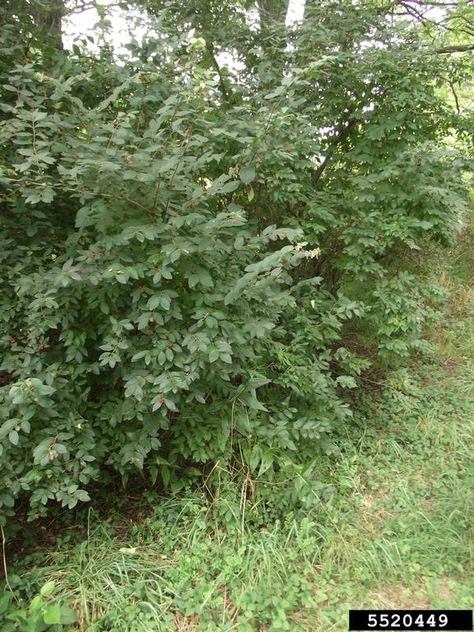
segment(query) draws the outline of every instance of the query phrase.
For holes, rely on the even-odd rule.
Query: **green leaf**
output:
[[[52,603],[45,606],[43,618],[45,623],[49,625],[57,625],[61,623],[61,609],[60,604],[56,603]]]
[[[212,363],[219,359],[219,353],[218,351],[214,349],[215,350],[211,350],[209,354],[209,362]]]
[[[254,167],[245,167],[241,168],[240,173],[240,177],[241,181],[245,184],[248,184],[254,180],[256,175],[256,171]]]
[[[51,595],[54,591],[56,586],[56,584],[54,580],[50,580],[43,585],[40,590],[40,594],[43,596],[47,596]]]
[[[10,593],[4,593],[0,598],[0,615],[3,615],[8,610],[11,600],[12,597]]]
[[[235,181],[231,181],[220,187],[219,192],[223,194],[230,193],[234,191],[240,186],[240,182],[236,180]]]
[[[75,613],[70,607],[66,605],[62,605],[61,608],[61,624],[64,625],[69,625],[74,623],[77,621],[77,617]]]
[[[336,381],[341,387],[346,388],[354,388],[358,385],[357,384],[355,380],[352,376],[343,375],[336,377]]]

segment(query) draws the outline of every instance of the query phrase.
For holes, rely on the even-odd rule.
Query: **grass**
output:
[[[355,420],[339,430],[339,455],[320,463],[321,482],[334,487],[333,495],[303,516],[293,514],[265,525],[251,517],[253,512],[229,514],[233,491],[225,488],[213,501],[196,491],[175,499],[143,498],[137,518],[130,518],[138,506],[107,518],[89,509],[80,535],[65,531],[53,547],[9,562],[9,580],[19,598],[30,599],[47,582],[54,581],[54,591],[44,600],[71,604],[78,617],[77,623],[49,629],[130,632],[170,631],[243,632],[315,631],[336,632],[346,630],[348,608],[470,608],[474,589],[472,560],[474,488],[471,442],[474,416],[474,288],[467,282],[474,269],[471,252],[473,240],[464,236],[443,279],[453,297],[445,318],[433,336],[435,350],[430,358],[390,372],[378,396],[368,396]],[[39,630],[44,628],[13,628],[23,630]]]

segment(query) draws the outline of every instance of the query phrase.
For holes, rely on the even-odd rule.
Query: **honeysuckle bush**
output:
[[[0,500],[3,522],[15,513],[15,502],[28,498],[30,519],[44,514],[53,500],[69,508],[88,499],[92,483],[140,474],[176,492],[195,479],[237,474],[248,494],[269,487],[282,507],[299,502],[314,502],[324,494],[315,474],[320,455],[333,449],[331,434],[351,413],[349,391],[362,385],[359,378],[370,366],[423,348],[423,332],[441,292],[417,273],[414,254],[428,241],[449,244],[465,201],[467,160],[452,141],[457,129],[466,130],[465,118],[450,107],[439,90],[446,74],[467,64],[433,52],[433,44],[414,23],[391,19],[373,4],[339,3],[310,4],[304,23],[293,30],[268,19],[257,29],[239,3],[152,6],[148,14],[159,34],[129,46],[128,56],[119,62],[105,49],[95,55],[79,44],[70,52],[48,50],[44,39],[24,48],[18,34],[35,37],[27,18],[8,4],[1,38],[0,75],[2,324],[0,379]],[[233,60],[226,68],[218,56],[226,50]]]

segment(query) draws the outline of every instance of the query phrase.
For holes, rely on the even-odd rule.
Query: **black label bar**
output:
[[[473,610],[349,610],[349,630],[367,632],[371,630],[400,631],[398,632],[418,630],[437,632],[445,631],[472,632],[473,626]]]

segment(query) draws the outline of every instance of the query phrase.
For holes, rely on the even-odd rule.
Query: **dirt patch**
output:
[[[388,494],[381,491],[377,492],[366,492],[360,494],[360,499],[361,507],[358,513],[362,522],[366,524],[371,524],[375,527],[380,525],[380,523],[393,516],[393,512],[388,511],[384,506],[387,505],[389,498]]]
[[[409,586],[401,582],[397,582],[382,586],[379,590],[371,592],[367,597],[367,601],[376,602],[378,608],[385,609],[426,609],[433,608],[439,600],[448,603],[452,603],[453,599],[453,591],[448,578],[442,577],[436,581],[436,589],[431,586],[429,590],[423,581],[419,587]]]
[[[199,619],[197,615],[191,616],[184,616],[177,612],[174,617],[175,632],[198,632],[200,628],[199,627]]]
[[[371,601],[376,601],[379,608],[384,609],[403,609],[407,608],[416,609],[425,609],[429,608],[429,601],[426,592],[424,588],[416,589],[411,588],[400,582],[382,586],[378,591],[372,593],[370,596]]]

